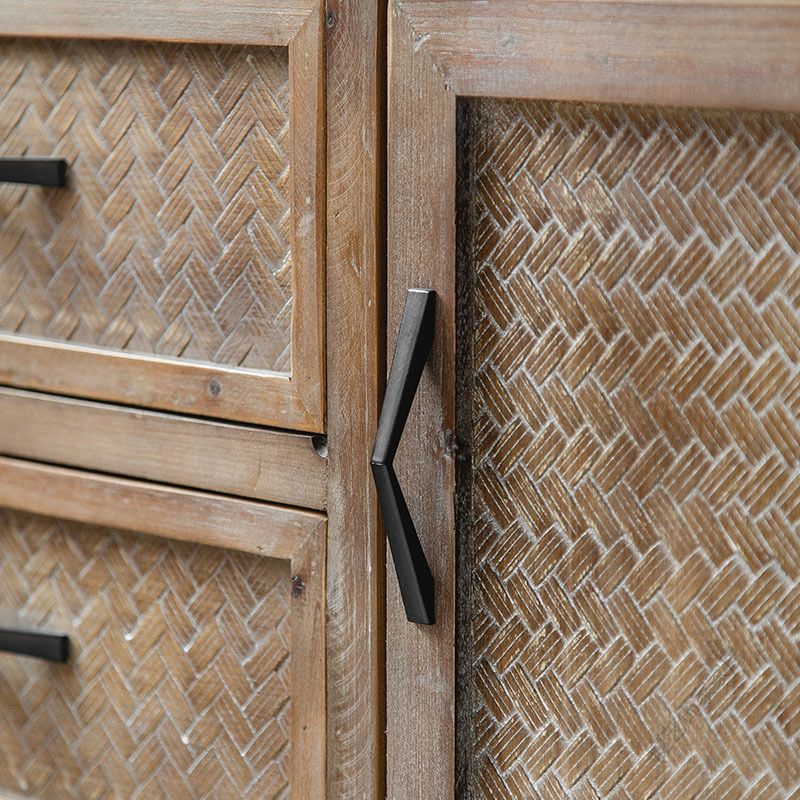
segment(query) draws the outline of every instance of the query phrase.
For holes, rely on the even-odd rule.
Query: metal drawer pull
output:
[[[435,291],[423,289],[412,289],[408,292],[397,338],[393,362],[390,371],[371,461],[372,470],[407,618],[411,622],[430,625],[435,622],[434,581],[407,505],[393,468],[393,462],[434,336],[435,308]]]
[[[51,187],[64,187],[66,183],[66,175],[67,163],[64,159],[12,158],[0,158],[0,182],[37,185]]]
[[[69,636],[57,634],[48,634],[39,632],[0,628],[0,651],[33,657],[64,664],[68,659],[69,653]]]

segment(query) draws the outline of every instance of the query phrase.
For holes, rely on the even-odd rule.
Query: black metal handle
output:
[[[408,292],[399,330],[371,460],[372,470],[383,514],[384,521],[407,618],[411,622],[430,625],[435,623],[434,581],[409,510],[393,468],[393,462],[434,336],[435,308],[435,291],[426,289],[412,289]]]
[[[0,182],[5,182],[53,187],[64,187],[66,183],[66,176],[67,162],[62,159],[14,158],[0,158]]]
[[[0,651],[34,657],[54,662],[63,663],[67,661],[69,656],[69,639],[67,635],[53,634],[4,628],[0,628]]]

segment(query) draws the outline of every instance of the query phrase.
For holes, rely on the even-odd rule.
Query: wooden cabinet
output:
[[[0,6],[0,159],[58,158],[67,162],[65,187],[0,183],[0,796],[258,798],[298,800],[795,797],[800,790],[798,581],[800,574],[800,6],[790,3],[647,2],[274,0],[7,0]],[[383,472],[403,534],[415,527],[434,581],[431,626],[407,621],[369,467],[389,363],[409,288],[435,291],[434,338],[403,435],[383,438]],[[53,664],[8,651],[18,630],[67,635],[70,660]],[[411,393],[396,393],[387,407],[400,420]],[[413,545],[402,569],[425,575]]]
[[[407,623],[392,577],[388,584],[388,797],[551,798],[793,797],[800,786],[797,714],[798,640],[798,387],[800,383],[800,115],[800,12],[795,6],[601,3],[432,3],[410,1],[390,8],[388,170],[388,312],[390,340],[411,285],[437,291],[437,337],[395,465],[436,581],[436,626],[426,628]]]

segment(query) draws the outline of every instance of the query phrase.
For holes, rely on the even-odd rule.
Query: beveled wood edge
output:
[[[326,636],[325,579],[326,517],[319,513],[294,509],[46,465],[0,456],[0,507],[79,522],[242,551],[289,561],[292,577],[290,607],[292,690],[292,717],[290,739],[290,783],[292,800],[323,800],[326,796]]]
[[[312,435],[241,426],[217,421],[191,418],[4,387],[0,387],[0,453],[10,456],[77,467],[319,510],[325,509],[327,488],[327,463],[315,449]]]
[[[326,307],[325,264],[325,196],[326,188],[325,151],[325,83],[322,32],[322,9],[318,9],[306,17],[303,25],[289,45],[291,140],[292,223],[293,303],[291,334],[291,379],[293,390],[307,417],[318,431],[325,430],[325,329]]]
[[[315,0],[272,0],[268,3],[251,0],[143,0],[134,3],[128,0],[4,0],[0,14],[0,35],[61,38],[129,39],[147,41],[167,41],[212,44],[287,46],[316,6]]]
[[[800,5],[796,2],[697,2],[682,0],[492,0],[491,4],[478,0],[400,0],[393,5],[394,13],[404,16],[410,29],[408,46],[428,51],[449,89],[461,96],[485,96],[761,110],[800,111]]]
[[[107,0],[9,0],[0,12],[0,35],[103,37],[92,25],[95,10],[106,10],[99,17],[108,24],[107,37],[164,40],[170,30],[181,34],[175,41],[213,41],[201,35],[206,14],[212,17],[221,32],[229,27],[228,15],[243,15],[242,29],[248,40],[226,37],[212,40],[243,44],[287,46],[289,51],[290,121],[291,244],[293,299],[291,327],[291,372],[282,374],[133,353],[0,333],[0,380],[22,387],[271,426],[321,433],[325,431],[325,93],[321,3],[299,0],[271,7],[255,0],[236,0],[220,11],[219,1],[187,0],[166,4],[156,1],[150,17],[140,4]],[[29,348],[24,379],[9,377],[22,372],[6,360],[14,346]],[[151,369],[164,384],[156,386],[146,373]],[[209,387],[219,387],[223,380],[231,391],[210,392]],[[188,389],[189,399],[180,401]]]
[[[288,375],[264,373],[199,362],[112,350],[4,333],[0,333],[0,383],[36,390],[170,411],[311,432],[322,432],[320,421],[310,415]]]
[[[327,524],[324,520],[316,535],[308,537],[305,543],[291,558],[292,586],[290,629],[292,637],[291,655],[292,683],[292,730],[290,756],[290,787],[292,800],[326,800],[328,773],[327,659],[328,613],[326,603],[327,584],[326,549]]]
[[[454,797],[455,765],[455,469],[447,443],[455,429],[455,209],[457,96],[488,96],[765,110],[800,110],[800,4],[632,1],[462,0],[393,0],[389,8],[388,223],[388,328],[390,340],[397,327],[407,286],[425,286],[438,290],[435,357],[410,417],[397,474],[409,497],[436,497],[436,501],[412,508],[437,584],[437,625],[426,631],[405,622],[399,594],[390,575],[387,586],[387,684],[393,688],[387,699],[387,794],[395,800]],[[432,454],[430,442],[443,440],[443,445]]]
[[[0,456],[0,506],[73,521],[132,531],[177,540],[241,551],[279,559],[291,559],[306,545],[310,537],[318,536],[326,521],[325,514],[171,486]]]

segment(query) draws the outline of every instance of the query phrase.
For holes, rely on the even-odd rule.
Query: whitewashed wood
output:
[[[408,287],[432,288],[437,292],[435,338],[430,358],[423,374],[394,465],[434,576],[436,595],[436,623],[432,628],[407,622],[392,567],[387,568],[387,795],[393,799],[451,797],[454,771],[455,567],[454,550],[455,510],[455,470],[453,446],[455,423],[455,290],[453,266],[455,258],[455,95],[445,87],[440,71],[425,49],[416,49],[408,20],[396,9],[390,9],[390,38],[388,139],[391,147],[388,168],[388,341],[395,338]]]
[[[756,109],[797,110],[800,106],[796,90],[800,64],[800,20],[796,3],[750,2],[641,2],[593,0],[562,2],[515,0],[475,0],[453,1],[402,0],[396,6],[409,24],[411,47],[428,51],[448,86],[460,96],[509,96],[533,98]]]
[[[330,724],[328,789],[331,800],[360,800],[385,798],[385,633],[384,590],[385,538],[380,523],[368,459],[374,438],[383,373],[385,339],[383,289],[385,279],[383,251],[383,100],[385,52],[385,4],[379,0],[351,0],[328,3],[327,33],[328,177],[327,283],[329,484],[329,568],[328,707]]]
[[[212,43],[288,45],[315,4],[309,0],[280,0],[268,3],[252,0],[146,0],[134,3],[123,0],[5,0],[0,11],[0,29],[4,34],[47,37],[86,38],[122,38]]]

